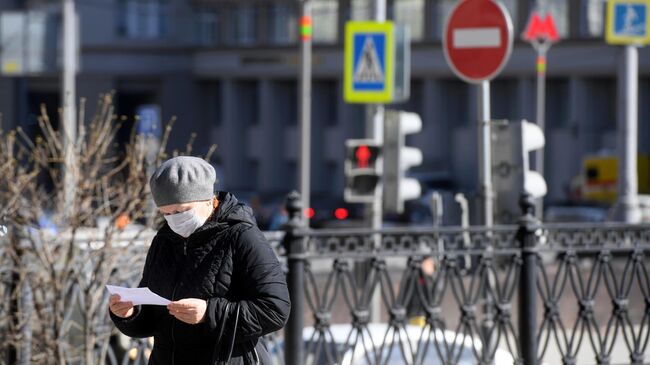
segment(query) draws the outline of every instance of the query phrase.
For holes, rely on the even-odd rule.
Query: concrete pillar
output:
[[[535,95],[535,84],[531,78],[522,77],[517,80],[517,98],[518,96],[516,119],[525,119],[533,123],[536,123],[535,117],[536,113]]]
[[[572,150],[566,155],[573,160],[574,172],[581,173],[581,166],[583,157],[591,148],[591,144],[589,136],[585,131],[592,127],[590,121],[585,116],[587,109],[587,99],[585,81],[578,77],[571,77],[569,81],[569,112],[568,110],[571,132],[576,138],[575,142],[572,146],[567,148]]]
[[[276,111],[280,108],[289,107],[277,101],[274,90],[274,84],[272,80],[264,79],[259,82],[258,87],[259,98],[258,100],[259,120],[255,129],[257,129],[256,138],[250,141],[255,144],[254,149],[258,150],[255,156],[257,161],[259,181],[256,182],[260,192],[275,192],[281,190],[284,185],[284,179],[286,171],[283,170],[284,165],[284,149],[280,147],[283,136],[285,121],[278,118]],[[284,143],[298,143],[298,141],[284,141]]]
[[[110,76],[92,75],[86,75],[82,74],[77,77],[77,95],[78,99],[84,98],[86,99],[85,110],[85,116],[86,114],[85,123],[89,122],[97,111],[97,107],[100,95],[110,93],[115,87],[114,79]]]
[[[332,98],[336,98],[336,94],[328,92],[331,85],[328,81],[314,81],[313,86],[311,140],[311,195],[327,193],[329,191],[330,177],[328,176],[327,165],[325,157],[326,130],[326,126],[329,121],[326,119],[329,113],[327,111]]]
[[[22,117],[19,111],[19,99],[26,99],[26,95],[19,95],[19,90],[18,85],[19,81],[13,78],[0,78],[0,95],[3,95],[0,99],[0,124],[0,129],[7,131],[16,127]]]
[[[336,159],[337,163],[336,174],[330,178],[332,195],[343,197],[343,192],[345,184],[344,173],[344,165],[345,151],[343,147],[345,140],[353,138],[363,138],[365,130],[365,107],[344,102],[343,97],[343,79],[337,80],[337,126],[341,131],[341,140],[337,142],[341,146],[339,158]]]
[[[351,0],[339,0],[338,15],[338,43],[343,43],[344,39],[344,34],[345,24],[351,16]]]
[[[232,79],[224,79],[221,83],[221,102],[222,106],[221,113],[221,132],[218,138],[218,148],[217,153],[221,155],[224,174],[224,183],[221,189],[228,190],[240,189],[245,186],[243,175],[243,170],[247,168],[245,151],[243,151],[245,127],[241,125],[241,121],[236,119],[237,113],[237,89],[236,82]]]
[[[422,85],[421,96],[419,104],[416,108],[420,110],[420,116],[422,119],[422,132],[410,136],[409,139],[413,145],[421,149],[424,159],[422,165],[433,169],[435,165],[437,170],[441,168],[439,164],[443,161],[448,144],[449,131],[442,128],[445,124],[442,116],[438,107],[440,98],[438,84],[432,79],[425,79],[418,85]]]
[[[423,41],[434,41],[442,38],[437,29],[438,19],[440,19],[438,1],[432,0],[425,0],[424,11],[424,34]]]

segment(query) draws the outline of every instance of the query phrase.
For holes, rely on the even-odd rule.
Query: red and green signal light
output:
[[[300,30],[301,38],[303,41],[307,41],[311,40],[313,31],[312,20],[313,19],[309,16],[303,16],[300,20]]]

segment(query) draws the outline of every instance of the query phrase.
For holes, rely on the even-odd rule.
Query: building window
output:
[[[207,46],[212,46],[219,43],[221,21],[220,23],[219,13],[215,10],[203,10],[198,12],[197,16],[198,30],[198,41],[200,45]]]
[[[297,82],[292,80],[292,81],[278,81],[275,88],[276,94],[274,98],[277,106],[276,111],[276,115],[278,116],[278,120],[283,120],[286,126],[298,126],[298,112],[297,97],[298,87]]]
[[[245,107],[238,109],[238,118],[240,121],[242,127],[247,126],[254,126],[259,124],[259,102],[260,98],[259,87],[259,82],[246,80],[238,82],[237,99],[241,104],[239,105],[248,105],[251,107]]]
[[[470,96],[470,86],[466,83],[462,81],[454,79],[455,80],[446,80],[440,81],[441,98],[440,103],[440,114],[445,121],[445,125],[454,125],[458,127],[463,127],[469,125],[473,120],[473,116],[470,116],[469,109],[464,101],[469,100]]]
[[[205,82],[200,84],[201,93],[200,91],[201,111],[205,120],[203,121],[210,127],[214,126],[217,127],[221,126],[223,113],[222,106],[222,84],[218,82]]]
[[[253,44],[256,40],[256,8],[251,4],[246,4],[242,5],[239,5],[232,9],[231,26],[231,42],[238,45],[248,45]]]
[[[456,0],[440,0],[438,3],[438,9],[437,13],[439,18],[436,23],[438,39],[442,39],[444,32],[444,27],[447,19],[454,8],[459,2]],[[512,20],[514,33],[516,34],[518,29],[519,22],[518,21],[518,4],[517,0],[502,0],[501,2],[509,13]]]
[[[493,119],[502,119],[511,120],[517,118],[518,104],[512,101],[517,100],[517,81],[512,79],[499,78],[490,83],[491,95],[491,113]]]
[[[437,4],[438,8],[436,14],[438,15],[438,19],[435,22],[436,29],[435,34],[438,40],[442,39],[444,35],[444,27],[446,23],[446,19],[450,16],[451,12],[458,2],[454,0],[440,0]]]
[[[559,36],[562,38],[567,38],[569,35],[569,23],[570,19],[569,15],[570,13],[568,0],[546,0],[546,7],[541,10],[546,11],[551,13],[555,21]]]
[[[118,31],[122,36],[132,39],[160,39],[164,37],[166,29],[167,15],[167,1],[163,0],[122,0],[119,2]]]
[[[351,0],[351,20],[368,20],[372,18],[372,7],[371,0]]]
[[[336,127],[337,123],[338,113],[337,107],[338,103],[337,85],[336,81],[324,80],[314,82],[313,92],[314,91],[313,109],[314,119],[320,120],[323,125],[329,127]]]
[[[294,43],[297,38],[297,16],[296,7],[294,7],[292,3],[278,3],[270,5],[270,15],[269,19],[270,23],[270,35],[271,43],[276,44],[287,44]]]
[[[546,110],[546,129],[551,130],[564,128],[569,125],[569,102],[570,98],[569,87],[569,79],[549,79],[547,82],[547,100],[545,108]]]
[[[590,108],[586,116],[593,126],[595,133],[612,132],[616,131],[616,115],[617,107],[616,80],[612,78],[595,78],[587,80],[587,96],[588,100],[592,101],[593,108]]]
[[[604,25],[603,21],[605,16],[605,0],[586,0],[586,13],[587,35],[590,37],[602,37],[603,33]]]
[[[394,18],[396,23],[406,25],[410,30],[410,36],[412,41],[422,41],[424,34],[424,26],[425,4],[425,0],[395,0],[394,5]]]
[[[312,4],[313,32],[313,38],[314,42],[323,43],[334,43],[337,41],[338,33],[338,0],[314,0]]]
[[[520,33],[519,23],[518,14],[518,0],[502,0],[502,2],[509,14],[512,20],[513,26],[513,30],[515,34]]]

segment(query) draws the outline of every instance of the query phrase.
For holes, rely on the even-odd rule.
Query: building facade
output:
[[[182,148],[192,132],[197,132],[195,152],[204,153],[213,142],[218,146],[214,162],[221,167],[223,188],[239,192],[255,192],[265,196],[279,196],[297,187],[297,160],[299,151],[297,81],[299,59],[297,49],[298,1],[280,0],[233,1],[219,0],[76,0],[81,32],[80,72],[77,79],[78,95],[94,101],[100,93],[115,90],[118,113],[130,116],[141,104],[159,104],[164,122],[177,115],[178,119],[171,145]],[[562,41],[551,49],[548,57],[546,175],[549,188],[548,203],[561,203],[568,199],[571,180],[579,173],[584,156],[616,150],[617,78],[620,49],[603,43],[604,0],[546,0],[555,15]],[[412,37],[412,76],[410,101],[389,107],[417,112],[423,119],[423,131],[408,138],[408,144],[421,148],[425,162],[413,171],[424,180],[472,195],[478,191],[477,111],[476,88],[457,79],[446,64],[440,42],[445,19],[456,0],[388,0],[388,17],[410,26]],[[312,197],[342,201],[344,181],[344,140],[363,136],[365,112],[363,106],[346,104],[342,97],[342,32],[346,20],[371,18],[371,0],[312,0],[314,17],[312,164]],[[501,75],[491,83],[493,119],[535,119],[535,53],[529,44],[516,40],[511,59]],[[41,101],[55,109],[59,99],[59,80],[56,71],[26,76],[0,75],[0,109],[5,129],[17,125],[29,127]],[[650,50],[640,49],[639,154],[650,154],[650,107]],[[0,0],[0,12],[43,9],[56,13],[60,1],[24,1]],[[515,34],[521,34],[534,1],[503,0],[513,19]]]

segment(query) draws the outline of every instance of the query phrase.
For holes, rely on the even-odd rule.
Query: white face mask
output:
[[[184,238],[188,237],[199,228],[207,221],[208,217],[202,218],[198,217],[194,209],[189,210],[171,215],[163,215],[172,230]]]

